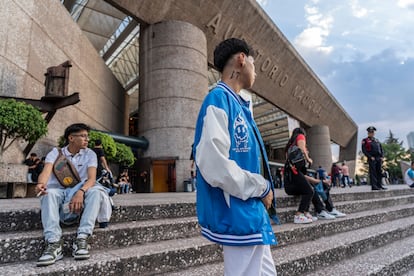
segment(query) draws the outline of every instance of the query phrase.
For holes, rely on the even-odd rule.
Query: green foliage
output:
[[[30,143],[34,143],[39,139],[47,134],[47,123],[42,116],[42,113],[37,109],[31,105],[12,99],[0,99],[0,129],[1,133],[0,140],[0,161],[4,153],[16,139],[20,138]]]
[[[117,153],[113,161],[120,164],[124,166],[130,167],[131,166],[135,163],[135,158],[133,153],[130,147],[124,144],[116,142],[117,152]]]
[[[117,153],[117,147],[115,142],[113,138],[109,135],[105,133],[97,131],[91,130],[89,133],[89,142],[88,147],[92,149],[95,145],[95,141],[96,139],[100,139],[107,159],[109,161],[114,159]]]
[[[97,131],[91,130],[89,133],[89,139],[88,148],[94,148],[96,139],[100,139],[102,141],[102,145],[105,153],[106,159],[110,162],[117,163],[128,167],[133,165],[135,161],[135,158],[131,148],[123,144],[114,141],[114,139],[109,135],[105,133]],[[61,136],[58,141],[59,146],[62,147],[64,146],[64,138],[65,137]]]
[[[382,145],[384,152],[384,165],[388,170],[391,178],[402,178],[402,174],[400,165],[400,161],[404,160],[405,161],[410,161],[410,154],[404,149],[402,145],[402,140],[401,143],[397,137],[396,139],[391,131],[389,133],[390,136],[386,138],[385,142]]]

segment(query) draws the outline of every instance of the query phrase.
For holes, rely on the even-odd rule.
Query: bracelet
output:
[[[86,192],[83,188],[78,189],[83,192],[84,195]]]

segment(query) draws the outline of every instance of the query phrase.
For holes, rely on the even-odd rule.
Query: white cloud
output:
[[[353,16],[360,18],[364,17],[368,14],[368,10],[360,6],[358,0],[352,0],[351,3],[351,8]]]
[[[414,8],[414,0],[399,0],[397,4],[399,7],[404,8]]]
[[[326,39],[329,35],[334,20],[332,16],[325,16],[318,11],[317,7],[306,5],[305,7],[306,19],[308,23],[307,28],[302,31],[295,39],[295,44],[299,47],[303,48],[312,49],[327,54],[331,53],[334,47],[326,45]]]

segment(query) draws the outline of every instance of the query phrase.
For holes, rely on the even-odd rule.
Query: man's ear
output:
[[[243,66],[244,68],[245,62],[245,60],[247,57],[245,53],[241,52],[237,57],[237,64],[240,64],[241,69]]]

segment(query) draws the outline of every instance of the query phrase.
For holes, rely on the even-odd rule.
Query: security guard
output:
[[[367,127],[368,137],[362,140],[362,150],[365,155],[368,159],[369,168],[370,182],[372,190],[384,190],[388,189],[381,185],[382,173],[382,162],[384,158],[383,150],[381,144],[378,139],[374,138],[376,128],[372,126]]]

